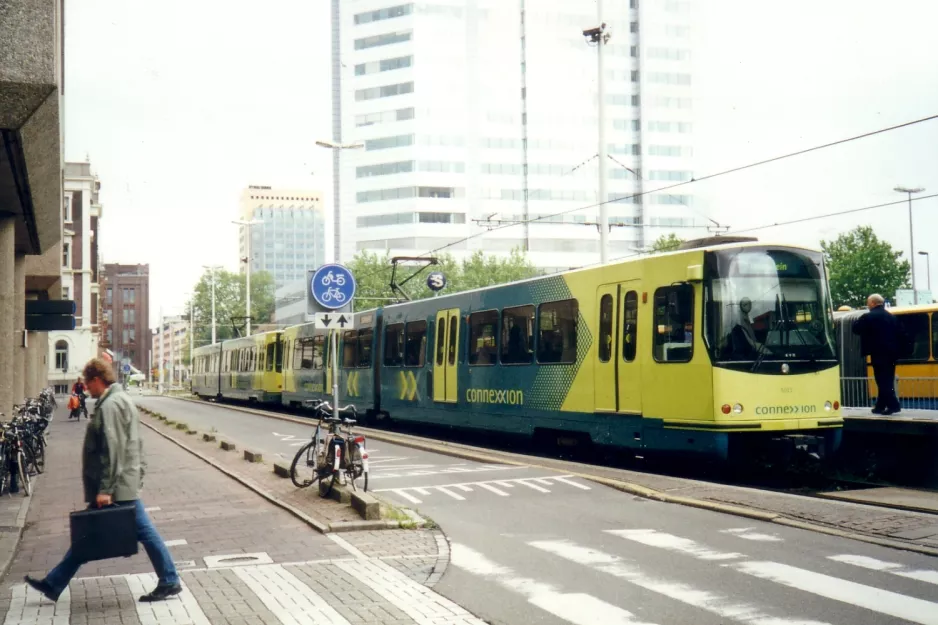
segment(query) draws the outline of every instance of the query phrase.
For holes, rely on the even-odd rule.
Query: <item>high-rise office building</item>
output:
[[[595,47],[587,42],[582,31],[597,26],[596,3],[572,3],[561,0],[452,0],[431,3],[388,0],[333,0],[333,141],[338,144],[364,144],[363,149],[334,149],[335,204],[332,208],[341,238],[340,259],[347,260],[361,249],[415,255],[444,246],[457,255],[479,249],[490,253],[528,248],[532,262],[544,268],[563,268],[599,261],[598,202],[628,198],[610,204],[610,258],[626,255],[651,243],[658,235],[699,223],[689,206],[694,202],[688,190],[634,196],[692,176],[690,3],[682,0],[603,0],[604,21],[611,37],[604,49],[608,198],[598,198],[598,67]],[[517,222],[543,217],[527,226]]]
[[[240,268],[244,271],[248,250],[248,237],[250,232],[251,272],[268,271],[274,277],[275,289],[292,282],[305,281],[306,269],[315,269],[325,262],[325,226],[321,196],[318,192],[305,190],[278,189],[267,186],[250,186],[242,192],[239,214],[240,220],[255,223],[249,226],[240,226],[239,240]]]
[[[149,265],[104,264],[104,282],[103,321],[101,325],[100,347],[108,351],[118,369],[124,374],[124,364],[130,364],[132,374],[146,374],[150,361],[151,336],[149,324]]]
[[[67,162],[64,167],[64,193],[61,222],[62,226],[61,292],[63,300],[74,300],[76,308],[74,330],[49,332],[49,383],[59,393],[66,393],[80,375],[85,364],[98,355],[100,302],[99,273],[99,233],[103,210],[99,202],[100,182],[88,162]]]

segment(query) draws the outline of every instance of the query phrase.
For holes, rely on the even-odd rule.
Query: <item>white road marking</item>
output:
[[[575,482],[568,478],[564,477],[553,477],[557,481],[568,485],[573,486],[582,490],[592,490],[589,486],[582,485]]]
[[[482,554],[461,544],[452,544],[451,549],[451,564],[468,572],[492,580],[507,589],[522,595],[532,604],[570,623],[577,625],[637,625],[641,623],[628,611],[589,595],[578,593],[564,593],[551,585],[529,578],[516,576],[513,570],[489,560]]]
[[[334,533],[328,533],[327,537],[355,557],[361,559],[366,559],[367,557],[364,553],[345,539]]]
[[[938,585],[938,571],[925,569],[912,569],[903,564],[886,562],[870,557],[854,555],[838,555],[827,557],[831,560],[864,568],[871,570],[888,572],[895,575],[928,583]]]
[[[527,480],[517,480],[517,482],[521,484],[539,492],[548,493],[552,492],[550,490],[537,485]]]
[[[509,494],[491,485],[486,483],[481,482],[476,485],[497,495],[505,497],[509,497]]]
[[[234,569],[235,573],[279,620],[285,625],[310,625],[315,624],[350,625],[346,619],[315,592],[282,566],[275,564],[248,568]]]
[[[140,625],[210,625],[209,621],[188,589],[183,583],[183,591],[176,598],[158,602],[147,603],[136,601],[135,605]],[[124,576],[134,598],[147,594],[156,587],[158,581],[156,575],[152,573],[141,574]]]
[[[456,486],[456,488],[465,492],[472,492],[472,488],[466,485],[461,484]]]
[[[156,506],[154,507],[145,507],[145,512],[149,514],[153,512],[160,511],[161,511],[161,507]]]
[[[744,557],[742,553],[716,551],[688,539],[650,529],[631,529],[629,530],[606,530],[607,533],[650,546],[681,553],[703,560],[713,561],[737,559]]]
[[[775,535],[756,532],[754,528],[734,528],[732,529],[720,530],[721,533],[733,535],[747,540],[769,542],[782,542],[783,539]]]
[[[504,466],[485,466],[476,468],[454,467],[449,467],[431,470],[429,469],[414,469],[423,466],[430,467],[434,465],[407,465],[403,466],[391,465],[377,467],[379,471],[370,476],[374,479],[388,479],[406,477],[451,474],[456,474],[486,472],[501,471],[523,468],[526,467]]]
[[[383,561],[378,560],[336,561],[336,566],[342,569],[413,619],[419,625],[437,625],[445,623],[458,623],[462,625],[485,625],[483,621],[475,617],[463,608],[403,574]]]
[[[2,625],[69,625],[70,615],[70,592],[68,588],[59,596],[58,601],[54,603],[47,599],[43,595],[26,584],[17,584],[11,588],[12,594],[11,603]]]
[[[166,547],[182,546],[188,544],[186,539],[172,539],[174,540],[169,540],[163,541]]]
[[[938,625],[938,604],[900,594],[775,562],[753,561],[727,565],[741,572],[817,595],[923,625]]]
[[[541,493],[548,493],[552,491],[538,484],[545,484],[555,486],[559,484],[571,485],[581,489],[589,490],[589,487],[584,487],[571,480],[571,475],[554,476],[515,478],[508,480],[492,480],[434,485],[400,487],[396,488],[374,489],[374,492],[392,492],[415,504],[423,502],[411,492],[421,496],[430,496],[433,490],[443,493],[456,500],[465,500],[465,497],[453,491],[472,492],[476,487],[487,490],[504,498],[510,495],[501,488],[509,489],[521,485]]]
[[[224,555],[204,556],[203,559],[208,568],[235,567],[249,565],[258,565],[273,564],[272,558],[266,552],[257,552],[255,553],[245,553]]]
[[[438,487],[436,489],[456,500],[465,501],[465,497],[462,496],[454,492],[443,486]]]
[[[527,543],[531,546],[574,562],[627,581],[637,586],[686,604],[712,613],[722,618],[731,619],[750,625],[827,625],[821,622],[789,617],[777,617],[766,614],[756,605],[736,602],[731,598],[682,583],[652,578],[643,573],[640,569],[627,564],[619,557],[576,544],[570,541],[536,541]]]
[[[399,489],[384,489],[387,491],[394,493],[403,498],[414,504],[419,504],[423,501],[409,494],[405,490]]]

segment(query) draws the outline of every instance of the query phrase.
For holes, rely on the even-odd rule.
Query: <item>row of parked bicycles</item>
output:
[[[323,400],[313,400],[306,405],[313,409],[318,422],[310,442],[299,449],[291,464],[290,477],[296,487],[305,489],[318,481],[320,497],[328,497],[337,483],[344,482],[351,485],[353,490],[368,491],[368,453],[365,446],[365,436],[351,432],[351,426],[356,423],[356,418],[336,417],[332,405]],[[355,405],[339,407],[339,413],[345,413],[357,417]]]
[[[9,421],[5,421],[5,416],[0,412],[0,496],[4,495],[11,496],[22,491],[27,497],[31,492],[31,476],[42,473],[45,465],[46,431],[57,405],[52,388],[47,388],[42,391],[38,397],[26,399],[22,404],[14,405],[14,413]]]

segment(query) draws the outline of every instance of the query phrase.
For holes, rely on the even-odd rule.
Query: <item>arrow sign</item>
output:
[[[334,328],[347,329],[353,329],[355,324],[354,316],[341,314],[337,317],[335,313],[316,313],[313,318],[315,328],[321,330]]]
[[[340,327],[344,329],[351,321],[352,320],[348,319],[343,315],[342,316],[341,315],[337,321],[337,322]]]
[[[327,314],[322,316],[319,320],[322,326],[328,328],[332,320],[332,318]]]

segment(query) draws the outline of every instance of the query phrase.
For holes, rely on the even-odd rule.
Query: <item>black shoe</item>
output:
[[[876,408],[873,408],[871,412],[876,415],[882,415],[884,414],[884,410]]]
[[[24,581],[30,586],[51,601],[56,602],[59,597],[59,595],[55,593],[49,584],[44,580],[37,580],[29,576],[25,576]]]
[[[173,585],[159,585],[150,593],[139,598],[139,602],[152,602],[161,601],[173,596],[180,594],[182,592],[182,588],[181,584],[177,583]]]

